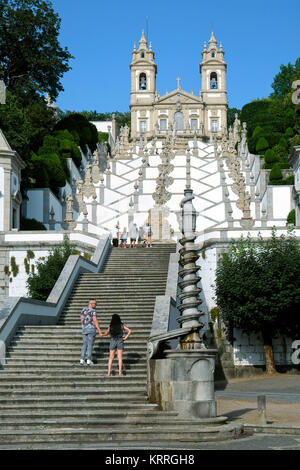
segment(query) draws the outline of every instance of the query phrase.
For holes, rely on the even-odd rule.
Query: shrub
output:
[[[260,137],[256,145],[256,152],[261,153],[263,154],[265,150],[267,150],[269,146],[269,144],[267,140],[263,137]]]
[[[71,113],[66,117],[62,119],[56,124],[55,129],[58,131],[67,129],[69,132],[76,131],[79,137],[79,144],[84,152],[87,144],[92,152],[96,149],[96,145],[98,141],[98,133],[96,127],[88,121],[88,119],[79,113]]]
[[[28,278],[27,283],[28,292],[31,297],[40,300],[46,300],[55,284],[69,256],[73,253],[74,245],[70,244],[67,238],[65,238],[64,243],[51,250],[45,262],[41,261],[37,261],[36,266],[36,273],[31,273]]]
[[[275,150],[269,149],[265,152],[264,158],[265,162],[265,163],[269,164],[273,164],[279,160],[277,156],[274,151]]]
[[[273,167],[270,173],[270,180],[269,178],[270,184],[277,184],[282,181],[283,177],[280,166],[277,162]]]
[[[292,128],[290,127],[288,127],[285,132],[285,136],[288,138],[290,138],[294,136],[294,132]]]
[[[252,137],[256,137],[257,136],[263,131],[262,127],[258,126],[256,126],[252,134]]]
[[[281,182],[283,183],[281,184],[288,185],[294,185],[294,175],[291,175],[289,176]]]
[[[287,160],[288,155],[288,151],[287,148],[286,148],[280,144],[276,144],[272,149],[277,157],[277,159],[283,161],[283,160]]]
[[[281,137],[278,145],[279,145],[287,150],[288,146],[287,139],[286,141],[285,137]]]
[[[287,222],[285,223],[290,224],[291,224],[295,226],[296,224],[296,218],[295,209],[292,209],[289,213],[287,217]]]

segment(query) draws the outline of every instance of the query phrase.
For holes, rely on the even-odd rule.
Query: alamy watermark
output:
[[[296,349],[295,350],[292,354],[291,359],[292,363],[296,365],[300,364],[300,340],[294,340],[291,346],[292,349]]]

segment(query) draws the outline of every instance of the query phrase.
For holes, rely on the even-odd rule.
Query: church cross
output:
[[[180,84],[181,78],[176,78],[176,79],[178,83],[177,88],[180,89],[181,88]]]

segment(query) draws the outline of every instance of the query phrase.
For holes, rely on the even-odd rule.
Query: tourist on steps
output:
[[[112,232],[112,242],[114,247],[118,247],[119,237],[119,228],[117,224],[113,229]]]
[[[127,240],[127,231],[126,227],[124,227],[123,232],[121,234],[121,245],[119,246],[126,248]]]
[[[146,242],[145,237],[145,232],[144,227],[139,227],[138,238],[138,240],[139,244],[143,246]]]
[[[152,247],[152,229],[150,224],[148,222],[145,227],[146,244],[147,249],[149,246]]]
[[[89,301],[88,307],[83,308],[80,315],[82,328],[83,345],[82,346],[80,364],[85,365],[85,355],[87,352],[87,365],[93,366],[94,364],[92,361],[92,351],[95,338],[96,334],[96,330],[98,330],[99,336],[101,339],[102,335],[101,330],[99,326],[95,309],[96,307],[96,300],[93,299]]]
[[[108,371],[107,376],[111,376],[111,369],[116,350],[117,350],[118,361],[119,365],[119,376],[123,376],[122,370],[123,362],[123,357],[124,343],[131,333],[131,331],[126,325],[122,323],[120,316],[117,314],[113,314],[110,325],[107,330],[102,336],[106,336],[110,333],[111,337],[109,349],[110,349],[109,359],[108,364]],[[127,333],[123,339],[124,329]]]
[[[138,231],[136,223],[132,223],[130,227],[130,248],[135,248],[136,238],[137,240]]]

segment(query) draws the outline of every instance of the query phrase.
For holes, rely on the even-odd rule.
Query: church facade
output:
[[[181,89],[179,77],[177,89],[160,96],[156,86],[157,66],[155,62],[151,41],[148,47],[143,30],[138,49],[134,43],[130,68],[131,72],[131,97],[130,101],[131,119],[131,137],[138,139],[142,136],[148,138],[154,136],[162,136],[171,130],[176,130],[176,134],[189,137],[196,135],[201,138],[209,138],[212,134],[219,138],[227,125],[227,106],[226,75],[227,65],[224,59],[224,52],[221,42],[218,48],[213,32],[212,33],[208,45],[204,44],[200,66],[201,82],[201,89],[198,96]]]

